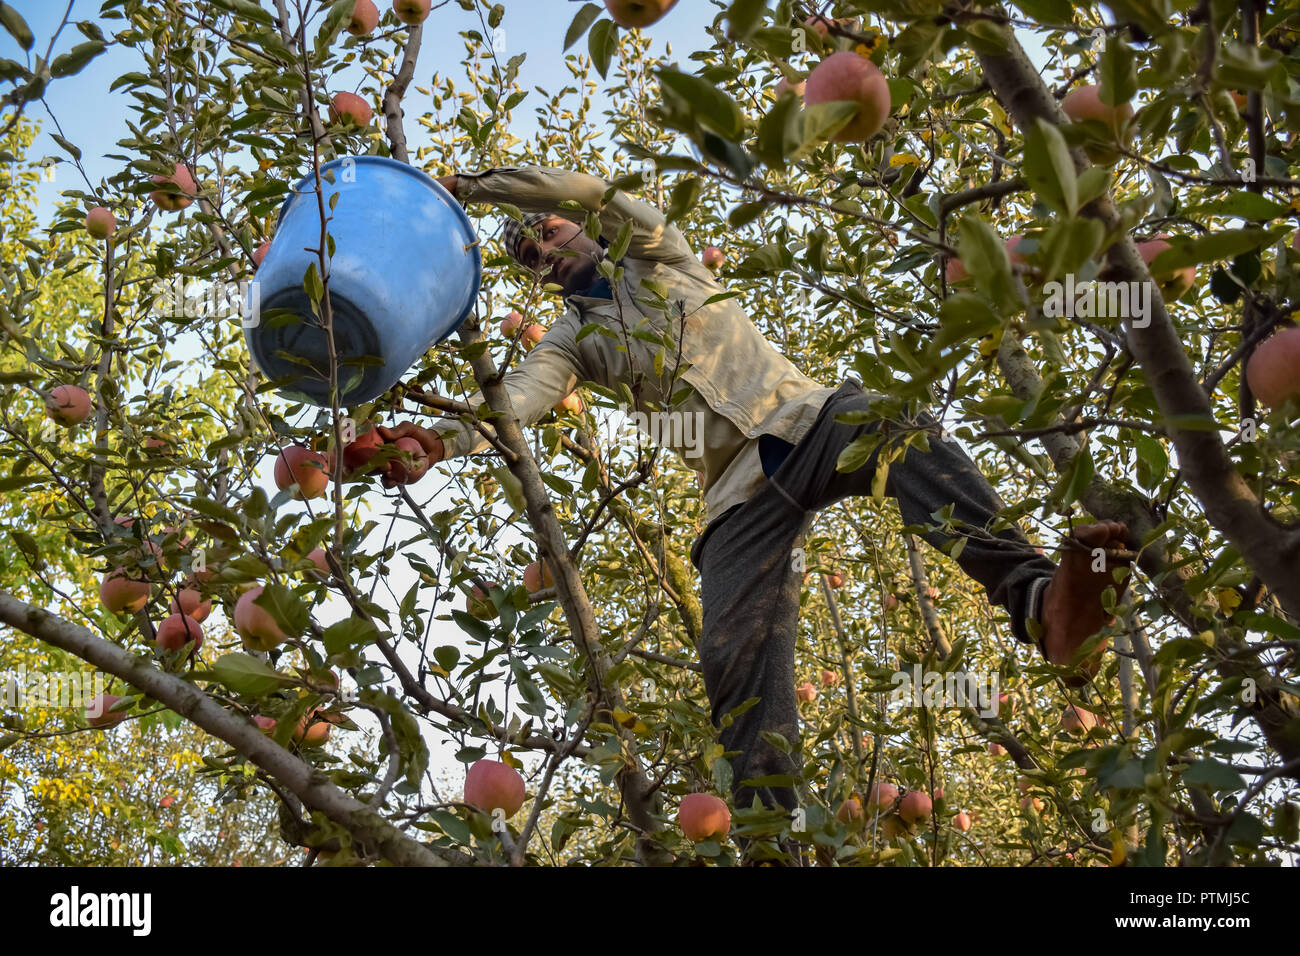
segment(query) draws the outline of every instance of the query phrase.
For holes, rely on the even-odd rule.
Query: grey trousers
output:
[[[793,788],[744,784],[744,780],[798,772],[798,731],[794,663],[802,574],[791,559],[815,512],[851,495],[870,495],[876,457],[851,473],[836,472],[837,455],[856,437],[883,427],[881,420],[858,426],[835,422],[836,415],[870,408],[872,398],[851,378],[827,400],[815,424],[756,495],[710,522],[692,549],[691,560],[701,573],[703,629],[698,649],[714,724],[745,701],[756,696],[760,701],[721,730],[720,741],[727,750],[742,752],[733,761],[733,798],[737,808],[748,808],[756,795],[766,807],[793,810],[798,802]],[[1015,529],[987,533],[1003,504],[992,487],[957,443],[941,440],[934,418],[924,415],[903,426],[929,428],[929,454],[913,447],[891,464],[885,493],[897,499],[905,524],[928,525],[934,512],[951,504],[953,518],[969,526],[953,534],[927,532],[925,539],[938,548],[957,534],[968,539],[957,560],[964,572],[984,586],[990,601],[1009,610],[1017,640],[1031,642],[1023,621],[1038,618],[1042,591],[1056,567]],[[779,733],[793,745],[790,756],[761,738],[764,731]]]

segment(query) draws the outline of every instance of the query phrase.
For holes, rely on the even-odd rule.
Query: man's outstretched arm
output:
[[[520,365],[508,373],[502,380],[521,425],[531,425],[541,420],[551,408],[570,394],[584,378],[578,362],[575,337],[576,323],[566,315],[553,326]],[[379,429],[386,442],[402,437],[414,437],[421,443],[432,462],[482,452],[492,446],[478,429],[451,416],[435,422],[427,428],[410,423]],[[467,403],[476,410],[485,400],[480,391],[470,398]]]
[[[548,167],[524,166],[491,169],[476,173],[462,173],[441,177],[437,180],[461,203],[478,202],[490,204],[510,203],[526,213],[552,213],[582,224],[586,218],[583,211],[559,206],[564,201],[576,202],[585,211],[599,213],[602,236],[612,243],[625,223],[632,222],[632,235],[627,254],[633,258],[670,262],[695,258],[690,246],[676,227],[668,223],[662,213],[652,206],[617,189],[607,204],[603,199],[610,185],[601,178],[584,173]]]

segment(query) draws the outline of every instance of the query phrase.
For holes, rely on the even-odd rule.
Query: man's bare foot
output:
[[[1125,523],[1106,521],[1074,529],[1073,536],[1063,543],[1061,559],[1056,571],[1045,590],[1041,612],[1041,622],[1044,629],[1042,647],[1048,662],[1057,665],[1069,664],[1080,646],[1113,620],[1102,605],[1101,596],[1108,587],[1117,587],[1117,598],[1122,596],[1127,585],[1128,575],[1117,585],[1111,572],[1117,565],[1131,565],[1132,553],[1127,551],[1126,538],[1127,529]],[[1104,645],[1081,666],[1088,678],[1096,675]],[[1093,555],[1096,548],[1105,549],[1104,570],[1093,570],[1098,563]]]

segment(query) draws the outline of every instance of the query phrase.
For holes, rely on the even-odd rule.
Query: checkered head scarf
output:
[[[545,213],[533,213],[524,215],[522,222],[509,217],[505,222],[503,241],[507,252],[516,262],[523,263],[520,256],[522,242],[525,237],[524,232],[525,227],[534,228],[553,215]]]

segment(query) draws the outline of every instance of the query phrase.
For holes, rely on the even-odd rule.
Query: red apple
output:
[[[997,756],[1004,755],[1006,752],[1005,748],[999,743],[988,743],[988,753],[993,756]]]
[[[884,598],[883,605],[885,612],[891,612],[898,608],[899,602],[895,594],[891,593],[886,594]]]
[[[341,122],[351,125],[362,127],[369,125],[373,115],[372,107],[366,100],[357,94],[346,92],[339,92],[332,98],[330,105],[329,114],[332,124]]]
[[[544,327],[537,323],[529,321],[525,326],[523,317],[517,312],[511,312],[500,325],[500,332],[504,338],[514,338],[518,333],[522,345],[526,351],[530,351],[543,337],[546,331]]]
[[[1163,299],[1167,302],[1177,300],[1194,286],[1196,275],[1196,266],[1190,265],[1170,272],[1152,273],[1152,277],[1160,289]],[[1172,246],[1161,237],[1148,241],[1137,243],[1137,248],[1144,262],[1149,265],[1160,253]]]
[[[257,586],[247,591],[238,598],[233,615],[233,623],[242,640],[245,647],[252,650],[268,651],[289,638],[279,626],[270,612],[254,603],[263,592],[263,586]]]
[[[294,731],[294,740],[302,746],[309,747],[314,747],[323,745],[329,737],[331,725],[328,721],[311,719],[318,713],[314,711],[300,719]]]
[[[171,807],[175,801],[175,796],[170,794],[163,797],[160,801],[159,806],[164,809]]]
[[[466,594],[466,611],[473,616],[485,621],[494,619],[498,616],[499,612],[490,598],[478,585],[473,585],[470,594]],[[491,587],[498,587],[497,582],[488,582]]]
[[[90,415],[93,405],[88,392],[78,385],[56,385],[46,397],[45,402],[47,416],[57,423],[66,426],[71,426],[81,423]]]
[[[102,605],[111,613],[118,614],[125,612],[135,613],[144,608],[150,598],[151,588],[148,582],[127,577],[125,569],[117,568],[106,576],[102,581],[99,594]]]
[[[277,724],[277,720],[269,716],[257,715],[253,715],[252,719],[260,731],[269,736],[273,734]]]
[[[838,571],[832,571],[826,575],[827,583],[831,589],[838,589],[842,587],[845,581],[844,575]]]
[[[840,676],[837,672],[826,669],[821,670],[821,682],[823,686],[831,686],[839,683]]]
[[[1134,109],[1128,102],[1120,106],[1109,106],[1100,100],[1099,87],[1091,84],[1072,89],[1061,102],[1061,109],[1072,122],[1084,122],[1093,121],[1101,124],[1116,145],[1127,145],[1131,137]],[[1118,157],[1118,151],[1104,145],[1090,144],[1084,149],[1095,162],[1106,164],[1114,162]]]
[[[355,0],[348,24],[345,29],[353,36],[362,36],[367,35],[373,31],[379,22],[380,16],[378,9],[371,0]]]
[[[711,271],[716,272],[721,268],[725,261],[725,253],[718,247],[710,245],[703,252],[701,258],[702,264]]]
[[[968,282],[971,278],[961,259],[956,257],[951,257],[946,262],[944,268],[945,279],[948,285],[955,285]]]
[[[416,25],[421,23],[428,17],[430,10],[430,0],[393,0],[392,9],[397,18],[402,22],[408,25]]]
[[[864,811],[861,803],[856,797],[851,797],[842,802],[836,813],[836,818],[842,823],[847,824],[860,822],[864,817]]]
[[[1036,797],[1024,796],[1020,802],[1020,807],[1022,811],[1028,812],[1032,806],[1034,813],[1041,813],[1045,806],[1042,800]]]
[[[725,802],[712,794],[700,793],[692,793],[681,798],[678,814],[678,824],[686,838],[696,843],[708,840],[720,840],[726,837],[730,828],[730,812]]]
[[[464,802],[488,813],[501,809],[506,818],[513,817],[523,805],[526,796],[524,779],[514,768],[503,762],[484,759],[474,763],[467,772],[464,789]]]
[[[605,6],[612,20],[618,25],[627,29],[647,27],[654,24],[667,14],[675,5],[678,0],[605,0]]]
[[[203,600],[200,592],[193,588],[182,588],[172,599],[170,603],[170,609],[172,613],[183,613],[201,622],[210,614],[212,604],[210,600]]]
[[[1279,331],[1257,346],[1246,366],[1246,378],[1252,393],[1263,404],[1270,407],[1279,407],[1289,399],[1300,394],[1300,326],[1292,326]]]
[[[966,812],[960,812],[954,816],[953,821],[954,828],[960,831],[965,832],[970,830],[972,825],[971,817]]]
[[[878,68],[866,57],[852,51],[840,51],[830,55],[811,72],[806,82],[805,102],[809,105],[839,101],[852,101],[859,104],[858,114],[831,138],[837,142],[864,142],[881,129],[890,113],[891,103],[888,83]]]
[[[417,482],[427,473],[429,466],[428,458],[423,446],[415,439],[410,437],[396,439],[392,446],[397,450],[410,456],[409,462],[400,457],[391,458],[386,465],[386,475],[397,484],[411,484]]]
[[[810,682],[806,682],[796,687],[796,697],[799,702],[811,702],[816,699],[817,695],[816,687]]]
[[[1065,709],[1062,719],[1062,727],[1068,733],[1074,734],[1081,732],[1085,733],[1097,726],[1098,722],[1096,715],[1086,709],[1069,704]]]
[[[198,187],[188,168],[183,164],[176,162],[172,176],[153,175],[150,180],[157,184],[172,184],[176,191],[169,191],[165,189],[156,190],[150,193],[150,197],[159,208],[166,211],[177,211],[190,205],[194,196],[198,194]]]
[[[357,433],[355,440],[345,446],[343,452],[343,459],[345,471],[350,474],[363,471],[384,443],[383,439],[378,430],[372,423],[365,423],[370,426],[366,431]]]
[[[878,782],[873,786],[866,805],[869,811],[876,812],[887,810],[892,807],[899,794],[898,788],[890,783]]]
[[[932,801],[928,795],[919,791],[910,791],[903,796],[899,806],[898,814],[909,826],[929,819],[932,813]]]
[[[575,414],[580,414],[583,410],[583,405],[580,396],[575,392],[571,393],[553,407],[553,410],[558,414],[570,413]]]
[[[129,715],[127,710],[112,712],[111,708],[125,698],[107,693],[101,693],[95,697],[87,704],[86,717],[88,724],[92,727],[111,727],[125,720]]]
[[[535,561],[526,566],[523,576],[523,584],[531,595],[544,589],[553,587],[555,582],[548,563]]]
[[[282,490],[290,489],[295,483],[299,486],[293,497],[305,499],[315,498],[325,493],[330,481],[329,462],[326,456],[300,445],[288,445],[277,454],[274,469],[274,477],[277,487]]]
[[[1020,234],[1015,234],[1006,240],[1004,248],[1010,262],[1014,264],[1026,264],[1027,262],[1025,255],[1017,251],[1025,237]]]
[[[1023,776],[1019,776],[1016,781],[1016,785],[1018,790],[1022,795],[1027,794],[1032,787],[1032,781],[1028,778]]]
[[[308,554],[307,558],[312,561],[319,573],[328,577],[332,575],[326,556],[326,551],[322,548],[318,547]]]
[[[186,614],[173,613],[160,624],[156,632],[156,645],[159,650],[170,652],[178,651],[188,643],[193,642],[190,656],[197,652],[202,645],[202,628],[198,621]]]
[[[89,211],[85,218],[84,223],[86,230],[93,238],[102,240],[107,238],[115,232],[116,226],[116,220],[112,212],[103,206],[96,206]]]
[[[270,239],[261,243],[253,252],[251,257],[255,269],[259,267],[262,263],[270,249],[271,245]]]

